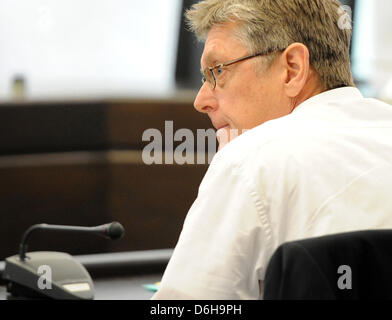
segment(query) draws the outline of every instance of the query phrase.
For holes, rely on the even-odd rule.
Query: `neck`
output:
[[[316,72],[311,72],[302,90],[299,95],[293,98],[292,99],[290,104],[293,111],[298,105],[299,105],[310,98],[323,92],[326,91],[323,85],[322,84],[320,77],[318,76]]]

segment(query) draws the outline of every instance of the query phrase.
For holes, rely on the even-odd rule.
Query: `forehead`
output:
[[[218,62],[223,62],[226,60],[236,59],[239,55],[244,54],[248,51],[244,44],[236,37],[236,32],[238,25],[232,22],[228,22],[226,23],[212,27],[208,33],[203,52],[201,59],[201,66],[203,67],[212,65]]]

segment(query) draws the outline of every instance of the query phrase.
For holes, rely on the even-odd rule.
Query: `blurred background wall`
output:
[[[198,90],[199,84],[199,64],[202,46],[185,27],[183,11],[191,6],[196,0],[151,0],[146,3],[134,0],[95,1],[91,0],[80,1],[42,0],[2,0],[0,6],[0,101],[8,101],[15,96],[15,82],[19,84],[24,81],[26,98],[30,100],[69,99],[157,97],[161,98],[177,96],[182,89]],[[392,25],[392,2],[387,0],[341,0],[342,4],[350,6],[353,17],[352,69],[357,81],[368,85],[366,92],[372,96],[387,95],[386,88],[392,69],[392,44],[390,32]]]
[[[163,134],[165,121],[173,121],[174,130],[187,128],[193,132],[211,127],[207,117],[199,114],[192,108],[193,100],[200,85],[200,58],[203,47],[185,27],[183,11],[197,1],[191,0],[150,0],[145,2],[134,0],[67,0],[1,0],[0,5],[0,260],[16,253],[22,233],[32,224],[41,222],[73,225],[97,225],[117,219],[126,227],[126,237],[115,243],[90,237],[44,234],[36,234],[31,241],[30,250],[56,250],[79,254],[100,252],[167,248],[175,245],[186,214],[197,194],[197,188],[209,164],[161,164],[146,165],[141,158],[142,151],[147,143],[142,141],[143,132],[149,128],[158,128]],[[352,69],[357,84],[365,95],[392,101],[392,2],[388,0],[347,0],[342,3],[350,7],[353,17]],[[205,153],[205,147],[195,146],[194,152]]]
[[[106,1],[86,0],[82,1],[72,0],[67,1],[55,0],[5,0],[0,2],[0,67],[1,71],[0,86],[0,95],[3,100],[10,97],[14,77],[21,77],[25,78],[28,97],[32,99],[91,97],[126,97],[138,95],[164,95],[174,88],[174,75],[181,10],[181,0],[151,0],[147,2],[123,0]]]
[[[387,0],[356,0],[355,5],[354,21],[353,25],[354,29],[353,38],[352,67],[354,76],[357,81],[364,83],[364,93],[370,96],[380,98],[392,102],[392,2]]]

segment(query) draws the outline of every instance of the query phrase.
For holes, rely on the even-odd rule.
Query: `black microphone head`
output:
[[[105,229],[105,235],[111,239],[114,240],[120,239],[124,234],[124,229],[122,225],[118,222],[113,222],[109,224],[108,224],[106,228]]]

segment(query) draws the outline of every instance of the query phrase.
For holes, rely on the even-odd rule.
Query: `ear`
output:
[[[281,56],[281,60],[284,71],[284,90],[289,98],[294,98],[300,94],[306,83],[309,75],[310,66],[309,57],[309,50],[304,44],[300,43],[294,43],[288,46]]]

